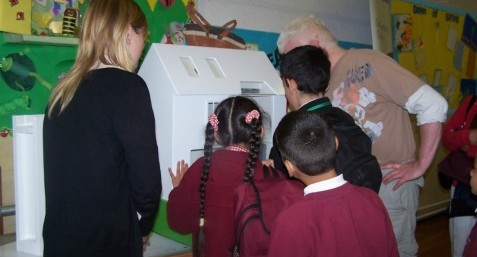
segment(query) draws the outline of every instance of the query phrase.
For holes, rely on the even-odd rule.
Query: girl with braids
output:
[[[174,188],[169,195],[167,206],[168,225],[178,233],[187,234],[192,233],[193,239],[193,253],[195,257],[222,257],[227,256],[234,245],[234,217],[233,194],[238,185],[251,180],[256,170],[262,170],[262,163],[258,158],[263,130],[262,125],[263,114],[258,105],[246,97],[237,96],[228,98],[221,102],[210,116],[206,128],[204,150],[204,156],[200,158],[189,167],[183,160],[177,163],[177,170],[175,176],[170,167],[169,170]],[[214,151],[213,144],[217,143],[223,147]],[[257,176],[263,173],[257,171]]]

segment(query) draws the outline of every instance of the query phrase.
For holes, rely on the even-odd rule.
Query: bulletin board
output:
[[[475,32],[476,22],[470,15],[450,10],[446,10],[442,7],[425,5],[419,1],[392,1],[391,7],[393,36],[393,51],[395,59],[404,67],[414,73],[433,87],[445,97],[449,104],[449,110],[451,114],[467,94],[476,94],[476,37]]]

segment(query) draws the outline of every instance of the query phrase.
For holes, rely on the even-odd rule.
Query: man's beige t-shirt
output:
[[[425,84],[416,76],[402,67],[391,58],[379,52],[366,49],[352,49],[347,51],[331,70],[331,77],[329,87],[326,95],[331,99],[333,106],[341,108],[350,114],[356,122],[373,141],[372,151],[381,164],[392,162],[403,163],[414,159],[416,147],[409,114],[404,108],[409,97]]]

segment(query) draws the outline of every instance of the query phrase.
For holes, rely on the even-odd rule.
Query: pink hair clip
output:
[[[248,124],[252,123],[251,122],[254,118],[257,119],[260,117],[260,113],[256,110],[255,109],[251,111],[247,113],[247,114],[245,118],[245,122]]]
[[[218,130],[218,126],[219,122],[217,116],[213,113],[209,116],[208,120],[209,122],[212,126],[214,130],[214,132],[217,132]]]

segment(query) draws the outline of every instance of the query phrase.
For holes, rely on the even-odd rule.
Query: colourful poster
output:
[[[477,49],[477,22],[473,18],[466,14],[465,18],[463,31],[462,36],[462,41],[468,45],[472,50],[476,51]]]
[[[412,16],[408,14],[393,15],[393,24],[395,32],[395,38],[394,45],[396,49],[400,52],[407,51],[412,51]]]

